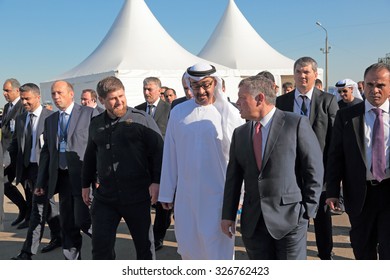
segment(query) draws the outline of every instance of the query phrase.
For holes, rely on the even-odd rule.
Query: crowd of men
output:
[[[176,90],[163,86],[158,77],[146,77],[143,82],[144,103],[131,108],[127,104],[125,88],[120,79],[110,76],[99,81],[96,88],[81,91],[81,106],[75,102],[73,85],[66,81],[55,81],[51,87],[52,104],[58,109],[53,111],[42,105],[39,87],[32,83],[21,84],[15,79],[5,80],[3,90],[6,103],[3,112],[1,134],[2,164],[0,176],[0,227],[3,226],[3,192],[19,209],[18,216],[10,225],[28,229],[25,241],[15,260],[30,260],[37,253],[47,221],[52,241],[40,251],[45,253],[62,246],[64,258],[70,260],[82,259],[82,233],[92,239],[92,258],[106,260],[115,259],[116,230],[121,220],[125,221],[134,242],[137,259],[156,259],[155,251],[163,248],[165,235],[173,216],[175,223],[174,230],[180,256],[185,260],[233,260],[238,211],[242,238],[249,259],[290,260],[307,259],[307,232],[310,219],[314,221],[316,243],[320,260],[329,260],[333,257],[332,214],[346,212],[351,223],[350,238],[355,259],[390,259],[390,205],[386,202],[390,195],[390,129],[389,120],[390,66],[383,63],[372,64],[364,71],[364,80],[357,83],[347,78],[337,81],[335,94],[324,92],[317,73],[317,62],[309,57],[300,57],[294,64],[294,81],[282,84],[283,94],[277,97],[278,87],[272,74],[267,71],[242,79],[238,86],[238,100],[233,104],[226,96],[224,82],[213,65],[199,63],[189,67],[181,77],[185,96],[176,100]],[[155,219],[151,220],[151,208],[155,208]],[[53,198],[56,193],[59,197],[58,206]],[[22,186],[24,195],[19,192],[18,183]]]

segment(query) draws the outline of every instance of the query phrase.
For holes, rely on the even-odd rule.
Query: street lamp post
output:
[[[325,91],[328,91],[328,56],[330,47],[328,45],[328,34],[327,30],[321,23],[317,21],[316,24],[324,30],[326,34],[325,43],[325,49],[321,48],[320,50],[325,54]]]

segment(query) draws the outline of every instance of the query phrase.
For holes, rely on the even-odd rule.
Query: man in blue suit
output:
[[[308,220],[316,216],[322,187],[323,169],[320,146],[307,118],[275,108],[276,96],[273,83],[267,78],[260,76],[253,76],[240,81],[237,105],[242,118],[249,120],[247,123],[235,129],[230,148],[230,158],[227,171],[225,187],[221,226],[224,233],[231,238],[235,232],[235,223],[243,181],[245,186],[245,190],[241,220],[242,237],[247,252],[250,259],[275,259],[279,260],[306,259],[306,247]]]

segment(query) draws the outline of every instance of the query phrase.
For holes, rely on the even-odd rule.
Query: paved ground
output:
[[[0,232],[0,260],[8,260],[19,253],[26,235],[27,229],[17,230],[16,227],[11,227],[10,224],[17,216],[17,208],[5,197],[5,228],[3,232]],[[354,259],[349,241],[349,224],[347,214],[337,216],[333,216],[334,253],[335,253],[334,259],[339,260]],[[122,260],[135,259],[135,251],[128,231],[125,224],[122,222],[118,229],[116,248],[117,259]],[[164,246],[161,250],[157,251],[157,259],[164,260],[179,260],[180,256],[177,253],[177,244],[174,235],[174,225],[172,225],[167,234]],[[309,228],[308,239],[308,259],[313,260],[318,260],[317,255],[317,251],[314,238],[312,223]],[[63,258],[60,248],[51,252],[43,254],[40,252],[32,258],[39,260],[62,260]],[[236,236],[236,260],[246,260],[248,259],[240,236]],[[91,240],[84,234],[83,239],[82,258],[86,260],[91,260]],[[50,241],[49,236],[48,227],[42,241],[41,247],[45,245]]]

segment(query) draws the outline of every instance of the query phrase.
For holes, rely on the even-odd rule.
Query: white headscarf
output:
[[[234,129],[244,123],[244,121],[241,117],[238,110],[227,100],[227,98],[222,89],[222,79],[218,76],[217,71],[214,66],[204,63],[198,63],[188,68],[184,76],[185,80],[193,95],[193,92],[190,82],[190,78],[195,81],[199,81],[207,77],[213,77],[216,82],[216,86],[214,90],[215,101],[213,104],[221,115],[223,136],[222,145],[223,153],[227,161],[229,158],[229,154],[231,139]]]
[[[357,83],[350,79],[345,79],[338,81],[335,86],[336,86],[335,90],[338,97],[339,96],[338,91],[339,88],[351,87],[353,88],[352,95],[356,98],[363,100],[362,96],[361,95],[359,89],[358,91],[358,87]]]

